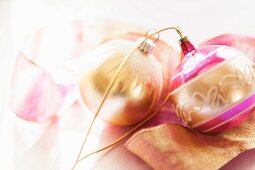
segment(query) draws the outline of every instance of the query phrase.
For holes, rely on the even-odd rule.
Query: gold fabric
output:
[[[218,169],[242,152],[255,147],[255,114],[253,113],[251,117],[244,123],[237,127],[218,135],[205,135],[179,125],[175,125],[165,124],[155,127],[141,130],[130,138],[126,143],[127,149],[142,159],[154,169],[158,170],[181,169],[204,169],[211,170]]]

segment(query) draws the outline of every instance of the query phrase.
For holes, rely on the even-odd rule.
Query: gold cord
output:
[[[160,33],[161,32],[172,29],[176,30],[180,37],[183,38],[183,36],[181,30],[180,31],[179,27],[171,26],[172,27],[167,27],[153,33],[149,35],[146,34],[146,35],[145,39],[134,48],[124,59],[121,63],[119,67],[111,81],[108,86],[104,94],[101,102],[94,116],[92,121],[86,134],[80,150],[76,160],[72,168],[72,170],[74,170],[74,169],[77,164],[77,163],[86,158],[89,156],[104,150],[118,143],[135,131],[138,128],[148,121],[158,113],[169,99],[170,95],[169,95],[163,103],[163,104],[155,113],[151,115],[147,118],[141,122],[128,132],[122,136],[114,142],[96,151],[91,153],[80,159],[79,159],[84,147],[90,133],[92,129],[94,123],[109,93],[117,79],[125,64],[130,57],[139,47],[146,39],[153,38],[153,36]],[[157,37],[157,39],[156,42],[158,39]]]
[[[86,155],[77,161],[79,162],[88,157],[94,154],[98,153],[111,147],[119,143],[124,139],[130,135],[136,130],[147,122],[151,119],[157,114],[158,114],[168,101],[171,95],[170,92],[167,97],[165,99],[160,107],[152,114],[148,117],[138,124],[133,128],[122,136],[110,144],[95,151]]]

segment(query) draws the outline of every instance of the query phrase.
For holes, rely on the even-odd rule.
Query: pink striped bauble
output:
[[[178,116],[193,129],[200,132],[212,134],[219,133],[229,129],[235,127],[244,121],[254,109],[255,101],[255,66],[249,58],[235,49],[230,47],[217,45],[213,45],[209,46],[206,46],[195,49],[185,54],[180,64],[177,68],[174,75],[171,80],[171,100]]]

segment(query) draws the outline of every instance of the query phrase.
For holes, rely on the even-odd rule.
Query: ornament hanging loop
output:
[[[177,26],[170,26],[172,27],[168,27],[158,30],[157,32],[156,29],[152,29],[148,30],[146,34],[145,33],[145,37],[149,39],[153,37],[153,36],[157,34],[158,35],[156,40],[154,42],[158,41],[160,36],[159,32],[160,33],[168,30],[176,30],[176,31],[178,34],[181,40],[182,39],[187,36],[184,36],[181,29]],[[155,32],[150,34],[148,33],[151,32],[153,30],[155,30]]]
[[[145,37],[148,38],[153,38],[148,36],[150,36],[150,34],[149,33],[153,31],[155,31],[156,35],[157,33],[157,38],[153,41],[154,43],[158,41],[160,37],[159,31],[158,34],[157,32],[156,34],[157,30],[153,28],[151,29],[150,29],[146,32]],[[154,34],[153,32],[152,34]]]
[[[146,34],[145,35],[146,38],[149,39],[154,39],[153,36],[157,34],[157,38],[153,41],[154,43],[158,41],[160,36],[160,33],[168,30],[176,30],[176,31],[178,34],[180,38],[179,41],[180,46],[182,50],[182,53],[185,55],[190,52],[194,50],[195,48],[190,42],[187,37],[183,34],[181,29],[177,26],[170,26],[172,27],[168,27],[158,30],[157,32],[156,29],[152,29],[148,30]],[[154,31],[156,31],[150,34],[148,33],[154,30]]]
[[[157,41],[159,38],[159,33],[163,32],[167,30],[176,30],[176,31],[180,37],[179,43],[182,50],[182,53],[185,55],[190,52],[194,50],[195,48],[190,42],[187,37],[187,36],[184,35],[181,30],[178,26],[170,26],[172,27],[167,27],[153,33],[149,35],[148,34],[148,33],[150,30],[146,33],[146,38],[149,39],[153,37],[154,35],[158,34],[158,38],[154,41]]]

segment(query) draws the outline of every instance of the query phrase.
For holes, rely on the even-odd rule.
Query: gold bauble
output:
[[[152,54],[143,51],[138,48],[130,57],[125,64],[109,93],[99,113],[99,117],[112,124],[119,125],[133,125],[143,120],[150,115],[157,104],[162,92],[163,84],[163,78],[161,66]],[[88,55],[88,61],[84,65],[86,68],[81,75],[79,83],[79,86],[81,97],[85,105],[94,113],[95,113],[102,101],[105,92],[124,58],[136,47],[138,42],[134,42],[127,40],[112,40],[114,41],[109,41],[103,44],[99,47],[90,55]]]

